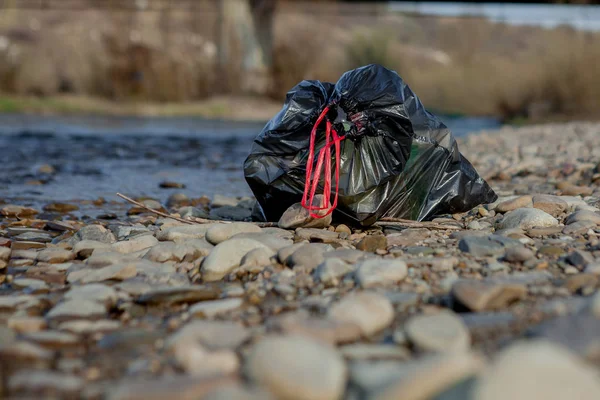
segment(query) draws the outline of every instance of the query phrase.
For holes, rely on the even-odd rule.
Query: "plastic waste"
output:
[[[451,131],[435,116],[426,110],[417,97],[397,73],[378,65],[369,65],[344,73],[336,84],[311,80],[302,81],[288,92],[283,108],[263,129],[255,139],[244,165],[245,177],[258,202],[255,218],[275,222],[288,207],[299,201],[316,219],[333,212],[334,218],[366,225],[372,224],[382,217],[395,217],[421,221],[438,215],[468,211],[478,205],[495,201],[498,197],[460,152]],[[313,197],[323,193],[324,203],[315,205]]]

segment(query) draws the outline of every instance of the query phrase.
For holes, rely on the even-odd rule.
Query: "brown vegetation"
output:
[[[377,8],[360,10],[349,4],[312,5],[308,8],[286,3],[279,7],[275,17],[271,82],[267,95],[280,102],[288,89],[303,79],[336,80],[345,70],[369,63],[379,63],[398,71],[428,107],[436,111],[477,115],[500,115],[506,118],[543,118],[557,114],[587,117],[596,114],[600,104],[600,34],[579,32],[569,28],[547,29],[496,24],[480,19],[432,18],[383,13]],[[4,10],[0,16],[0,92],[11,95],[42,96],[61,94],[95,96],[118,100],[173,102],[195,101],[224,93],[237,93],[242,85],[241,60],[233,56],[227,69],[217,69],[216,10],[205,9],[197,14],[188,10],[154,11],[118,10]],[[232,42],[230,48],[235,56],[241,44]]]

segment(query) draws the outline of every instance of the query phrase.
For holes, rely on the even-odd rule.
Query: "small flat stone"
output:
[[[18,341],[6,346],[0,345],[0,359],[5,359],[13,361],[26,361],[47,364],[54,358],[54,352],[36,344],[24,341]]]
[[[58,321],[62,321],[81,318],[94,319],[98,319],[106,315],[106,306],[95,301],[77,299],[79,300],[70,300],[59,303],[46,314],[47,319]]]
[[[521,208],[508,213],[500,221],[497,226],[497,229],[501,229],[520,228],[525,230],[537,227],[546,227],[558,225],[558,221],[549,214],[541,210],[533,208]]]
[[[45,319],[40,317],[26,316],[13,316],[8,320],[7,325],[10,328],[19,333],[27,333],[36,332],[44,329],[47,327],[47,323]]]
[[[210,244],[216,245],[229,239],[235,235],[242,233],[261,233],[261,228],[254,224],[241,222],[235,222],[228,224],[216,224],[211,227],[206,233],[206,239]]]
[[[539,254],[552,257],[559,257],[566,253],[565,249],[555,246],[543,246],[538,250],[538,254]]]
[[[309,271],[313,270],[324,261],[324,253],[332,250],[331,246],[325,244],[315,243],[311,243],[309,244],[303,244],[296,249],[285,261],[286,264],[294,268],[301,266]]]
[[[563,228],[562,233],[569,235],[581,235],[587,233],[591,229],[596,228],[597,224],[592,221],[578,221],[568,225]]]
[[[67,398],[75,398],[83,390],[85,383],[83,379],[74,375],[70,375],[58,372],[51,371],[29,370],[21,370],[11,376],[7,385],[8,389],[13,393],[17,393],[42,396],[45,393],[52,393],[56,396]]]
[[[83,227],[74,235],[75,243],[82,240],[92,240],[101,242],[106,243],[114,243],[116,240],[112,232],[103,226],[95,224],[91,224]]]
[[[556,235],[560,234],[563,230],[564,228],[560,226],[556,226],[554,227],[538,228],[534,228],[527,231],[527,235],[531,237],[544,237]]]
[[[469,331],[462,320],[452,312],[447,311],[429,315],[420,315],[411,317],[406,323],[404,329],[409,339],[418,350],[425,352],[440,352],[465,351],[470,348],[470,335]]]
[[[504,201],[498,204],[495,208],[496,212],[504,213],[515,210],[520,208],[533,207],[532,196],[527,195],[525,196],[521,196],[514,199]]]
[[[37,279],[23,278],[16,278],[11,284],[14,288],[21,289],[27,289],[36,291],[37,290],[43,290],[48,289],[48,285],[45,281]]]
[[[566,223],[568,225],[578,222],[587,221],[592,222],[597,225],[600,225],[600,214],[595,212],[587,211],[578,211],[567,216]]]
[[[91,256],[95,250],[106,250],[111,249],[111,244],[103,242],[91,240],[83,240],[76,243],[73,247],[73,253],[82,258],[87,258]]]
[[[580,269],[584,269],[586,266],[595,262],[595,260],[591,253],[581,250],[576,250],[567,256],[567,261],[571,264],[579,268]]]
[[[236,322],[224,321],[192,320],[175,333],[168,337],[166,341],[165,347],[169,349],[177,345],[184,345],[190,341],[198,342],[204,347],[209,350],[230,349],[235,349],[250,338],[251,332],[242,325]]]
[[[564,348],[543,340],[529,340],[514,343],[500,353],[496,358],[490,368],[486,369],[474,387],[473,398],[480,400],[532,399],[560,400],[565,399],[596,399],[600,394],[600,384],[595,370]]]
[[[63,331],[70,332],[78,335],[93,334],[113,332],[122,328],[120,321],[107,319],[93,320],[75,319],[77,320],[66,321],[59,324],[57,328]]]
[[[387,250],[387,238],[383,235],[368,235],[359,242],[356,246],[358,250],[370,252],[374,252],[378,250]]]
[[[273,264],[276,253],[273,249],[262,248],[258,248],[250,251],[242,258],[241,262],[241,266],[245,268],[256,267],[261,269],[270,265]]]
[[[369,336],[386,328],[392,321],[394,317],[394,312],[391,303],[385,296],[372,292],[359,292],[345,296],[331,307],[328,312],[328,317],[333,320],[339,322],[352,323],[359,326],[364,336]]]
[[[525,262],[535,257],[534,252],[527,248],[523,246],[517,247],[512,247],[506,250],[504,257],[505,260],[509,262],[516,262],[520,263]]]
[[[346,383],[346,367],[342,358],[335,349],[322,343],[313,341],[301,336],[271,336],[261,340],[253,347],[248,357],[244,370],[251,380],[266,388],[278,398],[305,400],[330,400],[340,399],[343,395]]]
[[[204,281],[216,281],[221,279],[236,268],[240,266],[242,258],[249,252],[257,248],[268,248],[267,246],[255,240],[244,238],[234,238],[218,244],[204,260],[201,267],[202,277]]]
[[[558,190],[562,191],[562,194],[566,196],[589,196],[593,193],[593,189],[591,187],[583,186],[578,186],[570,182],[565,181],[559,182],[556,186]]]
[[[32,208],[25,207],[16,205],[5,205],[0,208],[0,214],[7,217],[25,217],[32,216],[39,213],[39,211]]]
[[[40,233],[34,232],[25,232],[14,237],[13,240],[18,241],[26,241],[44,243],[48,243],[52,241],[52,236],[49,234],[44,232]]]
[[[452,293],[457,300],[465,306],[474,311],[495,310],[504,308],[508,305],[525,297],[527,290],[525,286],[521,284],[508,284],[479,281],[457,281],[452,288]]]
[[[476,257],[487,257],[503,255],[505,251],[505,247],[499,242],[494,240],[488,236],[488,237],[467,236],[460,240],[459,245],[459,249]]]
[[[202,239],[205,237],[206,233],[214,224],[194,224],[192,225],[182,225],[170,226],[162,228],[156,233],[156,238],[160,241],[177,241],[193,239]]]
[[[565,286],[571,293],[575,293],[585,288],[595,289],[595,288],[599,281],[599,279],[596,275],[589,273],[581,273],[570,277],[565,281]]]
[[[150,290],[138,297],[137,302],[141,304],[154,305],[162,304],[169,305],[184,303],[195,303],[200,301],[213,300],[218,298],[222,292],[220,288],[217,286],[209,284],[202,284],[204,285],[199,285],[179,287],[163,287]]]
[[[408,271],[406,263],[399,259],[369,259],[364,261],[363,261],[357,266],[356,275],[356,282],[363,288],[370,288],[378,286],[394,285],[406,278]]]
[[[47,348],[58,349],[68,347],[74,347],[80,344],[79,338],[75,335],[68,333],[50,330],[31,332],[24,335],[24,339],[35,342]]]
[[[240,298],[228,298],[230,299],[225,299],[205,301],[199,302],[192,306],[189,310],[190,314],[198,317],[211,318],[230,312],[239,308],[244,304],[244,300]]]
[[[408,361],[410,358],[410,351],[403,347],[395,345],[383,344],[367,344],[359,343],[357,344],[351,344],[340,347],[340,351],[344,358],[354,361],[361,360],[391,360]]]
[[[150,235],[140,235],[130,239],[113,243],[111,247],[113,250],[119,253],[128,254],[137,252],[142,250],[151,248],[153,246],[158,244],[158,240],[154,236]]]
[[[48,248],[41,251],[37,254],[37,261],[41,262],[50,263],[63,263],[74,259],[76,254],[68,250],[57,248]]]
[[[11,244],[11,249],[14,250],[18,250],[37,249],[46,248],[46,244],[44,243],[29,241],[13,241]]]
[[[100,268],[84,268],[68,273],[67,277],[67,281],[71,283],[78,283],[83,284],[108,281],[109,280],[114,280],[121,281],[136,276],[137,272],[137,267],[133,264],[117,265],[112,265]]]
[[[86,285],[72,287],[64,296],[63,299],[76,301],[79,300],[94,301],[103,304],[107,307],[113,306],[117,301],[118,296],[116,291],[111,287],[101,284],[90,284]]]
[[[541,210],[555,217],[557,217],[563,213],[568,209],[568,203],[562,199],[558,196],[548,195],[543,194],[541,195],[537,195],[533,197],[533,207]]]
[[[317,340],[333,344],[354,341],[360,338],[362,334],[360,327],[352,322],[340,322],[329,319],[313,317],[305,310],[285,313],[269,320],[269,326],[278,331],[293,335],[302,335]]]
[[[14,295],[10,295],[0,296],[0,310],[5,311],[11,311],[18,308],[26,308],[34,306],[39,304],[39,300],[35,296],[31,295]]]
[[[336,242],[339,238],[339,233],[323,229],[311,228],[299,228],[296,230],[296,234],[299,238],[315,242],[329,243]]]
[[[193,262],[193,261],[206,256],[211,252],[214,246],[201,239],[193,239],[193,240],[177,242],[160,242],[152,247],[144,256],[145,259],[161,263],[170,261],[181,262]]]
[[[49,212],[66,213],[79,210],[79,208],[77,205],[65,203],[61,203],[57,202],[58,203],[52,203],[45,206],[43,208],[44,211]]]

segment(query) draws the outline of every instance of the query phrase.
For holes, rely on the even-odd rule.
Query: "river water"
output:
[[[101,197],[109,201],[119,200],[114,193],[119,192],[135,197],[148,196],[165,202],[169,195],[177,191],[182,192],[190,197],[211,196],[217,193],[228,196],[243,196],[252,194],[244,181],[242,165],[254,138],[260,131],[265,123],[246,123],[204,120],[195,118],[84,117],[79,116],[67,117],[0,115],[0,147],[2,151],[2,172],[0,176],[0,201],[38,207],[53,202],[80,200],[95,200]],[[488,118],[443,118],[457,136],[462,136],[481,130],[499,127],[498,120]],[[185,184],[185,189],[163,189],[158,186],[163,180]],[[89,207],[88,215],[102,212]],[[50,165],[55,172],[48,171]]]

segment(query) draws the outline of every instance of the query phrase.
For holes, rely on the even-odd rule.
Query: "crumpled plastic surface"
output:
[[[301,82],[288,92],[283,108],[263,129],[254,141],[249,155],[244,164],[245,177],[258,202],[255,218],[275,222],[290,205],[301,201],[304,190],[310,133],[321,111],[329,105],[332,110],[326,115],[340,135],[347,135],[341,143],[339,202],[333,217],[368,226],[382,217],[394,217],[422,221],[438,215],[468,211],[478,205],[495,201],[498,197],[461,153],[451,132],[437,117],[427,111],[413,92],[397,73],[378,65],[369,65],[345,73],[336,84],[311,80]],[[316,150],[324,146],[323,127],[318,130]]]

